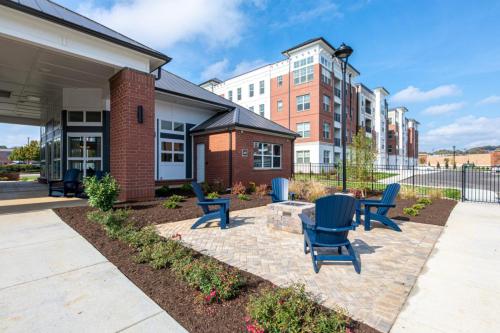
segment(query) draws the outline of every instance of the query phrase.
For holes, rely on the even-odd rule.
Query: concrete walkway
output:
[[[451,215],[442,235],[436,245],[405,305],[398,317],[391,331],[392,333],[435,332],[500,332],[500,319],[499,315],[500,303],[500,204],[458,203]]]
[[[81,236],[63,222],[50,209],[26,213],[0,215],[0,332],[137,332],[147,331],[156,332],[187,332],[163,310],[130,281],[111,263]]]

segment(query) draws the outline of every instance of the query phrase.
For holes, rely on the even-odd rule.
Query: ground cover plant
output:
[[[249,315],[246,320],[246,324],[248,332],[287,332],[306,333],[310,332],[321,333],[344,333],[350,325],[350,321],[345,311],[341,309],[334,311],[321,307],[313,296],[305,291],[305,285],[297,284],[284,288],[275,288],[266,290],[260,294],[251,298],[247,308]]]

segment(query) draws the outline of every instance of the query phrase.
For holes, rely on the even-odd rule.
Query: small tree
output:
[[[9,156],[10,161],[21,161],[25,162],[40,161],[40,146],[38,140],[31,140],[30,143],[22,147],[14,148],[12,152]]]
[[[369,186],[364,183],[373,181],[371,175],[376,157],[376,152],[372,140],[366,136],[364,129],[361,129],[353,138],[350,147],[350,158],[348,162],[348,171],[353,180],[361,183],[360,186],[363,190]]]
[[[445,168],[448,169],[449,169],[449,158],[445,158],[444,160],[445,164]]]
[[[108,211],[112,209],[114,203],[115,203],[119,193],[119,186],[115,179],[111,175],[107,175],[100,179],[94,176],[92,177],[88,177],[84,180],[85,192],[89,197],[88,201],[90,206],[98,209],[102,211]]]
[[[457,167],[456,162],[453,162],[453,169],[456,169]]]
[[[441,163],[437,162],[436,166],[439,170],[440,168],[440,164]]]

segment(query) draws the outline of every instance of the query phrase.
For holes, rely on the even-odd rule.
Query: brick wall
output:
[[[471,163],[475,164],[477,166],[491,166],[500,165],[500,152],[491,152],[493,153],[477,154],[456,155],[455,158],[456,165],[459,167],[464,164]],[[429,161],[431,166],[436,166],[439,161],[441,168],[445,166],[446,158],[450,167],[452,167],[453,163],[453,155],[433,155],[421,154],[419,159],[419,163],[424,161],[423,165],[428,165]]]
[[[112,77],[110,81],[111,110],[110,115],[110,165],[111,173],[117,180],[121,186],[120,200],[126,201],[147,200],[154,198],[154,149],[155,145],[154,138],[154,116],[155,112],[154,105],[154,79],[152,75],[125,68]],[[138,105],[142,105],[144,110],[143,124],[138,124],[136,111]]]
[[[278,136],[256,133],[244,130],[231,131],[232,141],[232,184],[240,181],[247,185],[249,181],[259,184],[270,184],[272,178],[279,177],[290,178],[292,173],[292,140]],[[222,132],[195,136],[194,140],[195,144],[205,143],[205,180],[210,183],[217,181],[222,181],[226,187],[231,186],[229,178],[229,132]],[[253,145],[254,141],[278,144],[282,144],[282,169],[277,169],[258,170],[253,168]],[[248,153],[247,157],[243,156],[242,152],[245,148]],[[196,174],[196,157],[195,155],[195,176]]]

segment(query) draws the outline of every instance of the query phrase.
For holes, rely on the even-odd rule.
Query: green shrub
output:
[[[184,258],[180,258],[184,267],[177,271],[180,277],[188,283],[189,285],[198,289],[206,296],[206,301],[211,302],[217,299],[227,300],[233,298],[238,294],[239,290],[244,283],[244,280],[237,270],[233,268],[228,268],[216,260],[205,257],[199,259],[191,260]],[[181,267],[178,263],[177,270]]]
[[[190,183],[185,183],[183,184],[182,184],[180,188],[181,190],[186,192],[188,191],[192,191],[192,187]]]
[[[420,211],[421,210],[425,208],[426,207],[425,204],[421,204],[417,203],[418,204],[415,204],[411,207],[413,208]]]
[[[209,199],[218,199],[220,197],[218,193],[216,192],[213,192],[209,193],[206,197]]]
[[[239,200],[246,201],[250,200],[250,197],[248,195],[244,194],[238,194],[237,197]]]
[[[257,187],[255,182],[249,182],[248,185],[247,189],[248,193],[252,194],[252,193],[256,192],[256,189]]]
[[[418,199],[417,203],[419,204],[423,204],[423,205],[427,206],[432,204],[432,200],[429,198],[422,198]]]
[[[443,189],[442,191],[442,195],[446,198],[452,199],[455,200],[460,200],[461,198],[461,191],[456,189]]]
[[[126,223],[129,215],[129,211],[122,209],[114,211],[92,211],[87,214],[87,218],[92,221],[98,223],[102,225],[106,233],[110,238],[115,239],[120,239],[122,238],[133,229],[131,225]]]
[[[419,210],[416,209],[412,207],[406,207],[408,208],[403,208],[403,213],[410,216],[415,216],[419,215]]]
[[[277,332],[283,332],[310,333],[308,332],[323,333],[345,332],[349,323],[347,315],[345,311],[341,309],[334,311],[328,310],[320,306],[312,296],[305,291],[304,285],[299,284],[284,288],[269,289],[257,296],[252,296],[248,304],[247,309],[250,318],[247,322],[247,329],[250,325],[259,328],[254,331]]]
[[[164,200],[163,207],[164,207],[168,209],[175,209],[179,207],[178,203],[177,201],[173,201],[169,199],[165,201]]]
[[[165,185],[155,190],[155,195],[158,197],[165,197],[169,195],[170,193],[170,189],[168,185]]]
[[[168,200],[174,202],[179,203],[177,202],[181,202],[186,198],[183,196],[174,194],[169,197],[168,196]]]
[[[131,232],[124,238],[122,240],[131,246],[137,248],[141,248],[153,244],[162,240],[162,238],[156,231],[154,226],[148,226],[141,229],[142,230],[138,230]]]
[[[94,176],[92,177],[87,177],[84,181],[85,192],[89,198],[88,201],[90,206],[97,208],[102,211],[109,211],[113,206],[118,196],[119,192],[119,186],[115,179],[111,175],[107,175],[100,179]]]

